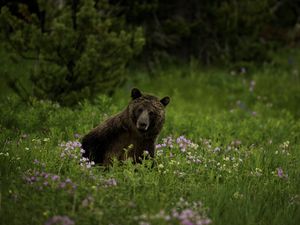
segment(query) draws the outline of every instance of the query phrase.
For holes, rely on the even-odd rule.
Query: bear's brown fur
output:
[[[155,152],[155,141],[163,126],[165,118],[165,108],[171,99],[169,97],[165,97],[160,100],[156,97],[151,95],[143,95],[138,89],[134,88],[131,92],[132,101],[128,105],[125,110],[107,120],[95,128],[82,138],[82,147],[86,152],[82,155],[97,163],[106,165],[110,164],[113,158],[120,160],[125,160],[127,156],[131,158],[136,162],[140,162],[144,151],[148,151],[150,156],[154,158]],[[126,154],[124,149],[128,149]]]

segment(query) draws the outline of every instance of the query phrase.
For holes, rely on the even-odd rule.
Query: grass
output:
[[[31,107],[24,104],[13,94],[3,95],[0,108],[0,137],[1,145],[0,162],[1,174],[0,217],[1,224],[173,224],[221,224],[276,224],[280,225],[297,224],[300,220],[300,165],[300,124],[299,117],[300,83],[298,74],[293,72],[295,68],[278,68],[274,65],[244,74],[233,74],[225,70],[203,69],[191,65],[186,68],[173,68],[159,71],[157,77],[149,79],[142,71],[136,72],[125,87],[117,91],[113,98],[99,95],[96,106],[84,101],[74,109],[64,108],[50,102],[35,101]],[[156,158],[157,166],[151,168],[151,162],[145,160],[142,165],[133,165],[130,161],[121,166],[116,163],[108,171],[96,165],[88,168],[79,164],[79,146],[70,151],[69,157],[60,157],[65,148],[61,144],[71,140],[73,144],[80,140],[76,134],[84,135],[93,127],[126,106],[129,100],[130,90],[133,86],[162,97],[168,94],[172,99],[167,108],[166,123],[158,141],[167,145],[158,148]]]

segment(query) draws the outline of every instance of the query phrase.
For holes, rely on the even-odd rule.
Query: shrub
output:
[[[33,95],[40,99],[48,99],[58,102],[63,105],[73,105],[84,98],[92,99],[98,93],[111,94],[115,88],[125,80],[125,67],[134,54],[139,52],[144,42],[141,28],[136,28],[129,31],[125,30],[120,19],[116,20],[112,15],[113,7],[108,5],[105,1],[97,1],[89,0],[83,1],[73,0],[59,5],[51,1],[38,1],[38,12],[31,13],[26,5],[19,5],[19,11],[17,15],[11,13],[8,7],[2,7],[0,17],[0,27],[4,31],[1,36],[7,44],[8,49],[18,57],[35,62],[29,75],[33,85]],[[20,95],[24,97],[27,91],[15,80],[10,80],[9,85]]]

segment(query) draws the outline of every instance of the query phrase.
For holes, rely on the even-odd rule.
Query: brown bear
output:
[[[111,163],[113,158],[121,161],[126,159],[128,157],[132,158],[134,162],[139,162],[143,156],[144,151],[148,151],[149,155],[153,158],[155,153],[155,141],[163,126],[165,119],[165,108],[168,104],[170,100],[169,96],[161,99],[151,95],[143,94],[137,88],[133,88],[131,92],[131,97],[132,99],[128,106],[120,113],[108,119],[104,122],[96,127],[83,137],[82,142],[82,147],[85,151],[83,156],[99,164],[108,165]]]

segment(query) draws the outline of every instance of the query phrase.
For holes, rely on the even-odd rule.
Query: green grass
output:
[[[251,73],[233,75],[223,70],[203,69],[190,66],[182,69],[174,68],[161,71],[156,78],[151,79],[141,72],[135,74],[124,88],[117,91],[113,98],[99,96],[96,106],[85,102],[73,109],[64,108],[49,102],[34,101],[33,106],[24,105],[15,95],[3,96],[0,107],[1,122],[0,129],[1,153],[0,158],[1,178],[0,211],[1,224],[44,224],[55,215],[68,216],[77,224],[138,224],[143,222],[153,224],[180,224],[180,220],[172,216],[169,222],[166,217],[171,215],[174,208],[180,213],[187,209],[193,210],[192,220],[198,216],[210,218],[213,224],[250,224],[276,224],[281,225],[298,224],[300,220],[300,161],[300,125],[299,116],[300,84],[298,75],[284,68],[266,67]],[[84,134],[106,118],[124,108],[129,101],[130,89],[134,86],[161,97],[168,95],[172,98],[167,108],[166,123],[158,141],[162,143],[162,139],[171,135],[175,139],[182,135],[199,146],[195,149],[190,144],[183,153],[178,145],[163,148],[156,156],[156,166],[152,169],[148,160],[141,165],[132,165],[129,161],[121,166],[116,164],[108,170],[96,166],[89,169],[82,168],[76,159],[60,158],[64,148],[59,145],[67,141],[76,141],[74,134]],[[31,184],[25,181],[26,177],[34,176],[37,171],[61,176],[57,181],[50,180],[46,187],[43,183],[44,178]],[[59,187],[69,177],[73,183],[63,188]],[[248,90],[253,79],[256,85],[253,91]],[[281,167],[284,176],[277,176]],[[116,181],[116,185],[110,183],[112,178]],[[76,188],[71,187],[74,182]]]

